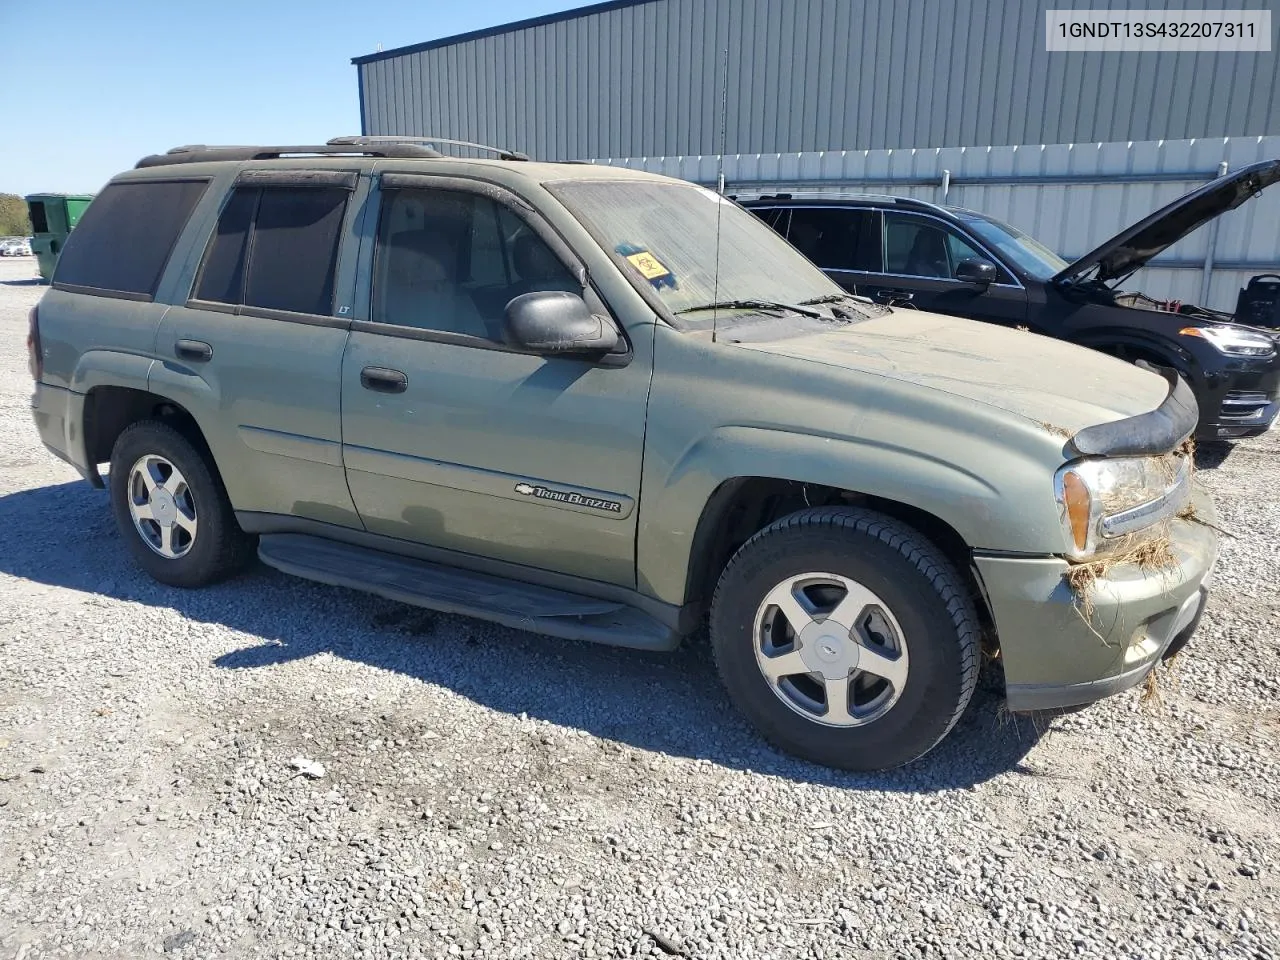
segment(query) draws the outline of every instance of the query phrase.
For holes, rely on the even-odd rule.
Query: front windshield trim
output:
[[[681,312],[681,308],[664,300],[653,285],[644,281],[633,269],[629,269],[625,257],[614,249],[614,244],[595,220],[580,212],[577,205],[565,195],[579,185],[602,186],[626,185],[700,191],[721,204],[726,204],[749,219],[753,231],[757,229],[792,253],[805,265],[809,267],[816,282],[812,295],[843,293],[843,289],[817,267],[809,262],[782,237],[735,201],[705,186],[689,181],[651,179],[643,177],[560,179],[542,184],[586,232],[629,284],[664,323],[681,333],[712,329],[715,319],[700,322],[688,320]],[[715,315],[742,312],[725,310]],[[751,296],[743,298],[721,298],[726,299],[759,299]]]

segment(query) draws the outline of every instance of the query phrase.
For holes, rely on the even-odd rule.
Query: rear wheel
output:
[[[253,557],[253,539],[239,528],[221,482],[202,452],[176,429],[158,421],[142,421],[123,431],[113,447],[109,483],[113,513],[119,530],[138,564],[157,581],[175,586],[194,587],[216,582],[242,570]]]
[[[907,763],[928,751],[954,726],[971,698],[979,673],[979,624],[963,578],[935,546],[911,528],[891,518],[861,508],[820,508],[793,513],[756,534],[740,549],[723,572],[712,606],[711,635],[719,671],[733,701],[767,738],[788,752],[826,765],[854,770],[881,770]]]

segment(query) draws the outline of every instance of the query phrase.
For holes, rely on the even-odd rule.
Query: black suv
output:
[[[1266,432],[1280,410],[1280,332],[1233,323],[1230,314],[1117,289],[1119,285],[1156,255],[1202,225],[1280,179],[1280,159],[1252,164],[1183,196],[1072,263],[1010,225],[980,213],[902,197],[851,195],[800,198],[787,193],[737,201],[767,222],[847,290],[885,304],[951,314],[1010,326],[1025,326],[1035,332],[1089,346],[1128,360],[1143,360],[1178,370],[1191,384],[1201,409],[1197,436],[1203,439],[1241,438]]]

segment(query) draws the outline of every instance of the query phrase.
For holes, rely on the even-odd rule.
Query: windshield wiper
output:
[[[851,301],[858,304],[876,306],[880,305],[873,300],[865,296],[845,292],[837,294],[829,294],[801,301],[801,305],[813,305],[826,304],[847,301]]]
[[[765,300],[753,299],[742,299],[716,302],[685,308],[675,311],[676,315],[711,310],[724,309],[763,310],[786,311],[817,319],[828,319],[818,311],[807,309],[803,306]]]
[[[846,304],[864,317],[871,318],[878,314],[870,312],[863,308],[870,307],[874,310],[879,309],[892,309],[884,304],[879,304],[869,298],[845,292],[837,294],[828,294],[801,301],[801,305],[831,305],[841,303]],[[837,310],[833,307],[833,314],[843,318],[852,319],[848,314]]]

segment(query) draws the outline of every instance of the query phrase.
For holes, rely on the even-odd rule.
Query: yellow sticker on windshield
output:
[[[670,275],[671,271],[648,251],[643,251],[626,256],[626,260],[639,271],[642,276],[649,280],[653,280]]]

